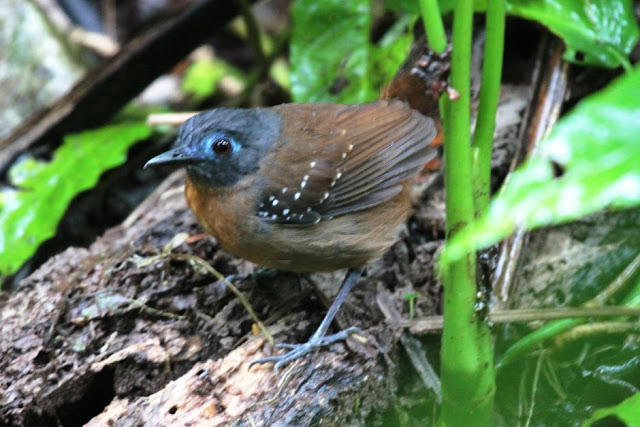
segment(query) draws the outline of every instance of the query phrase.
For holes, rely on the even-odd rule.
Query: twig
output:
[[[226,279],[226,277],[219,272],[203,259],[197,256],[188,254],[169,254],[170,257],[176,259],[195,263],[204,270],[212,275],[220,281],[224,282],[227,287],[232,291],[247,311],[256,325],[259,327],[265,337],[272,346],[275,342],[272,336],[260,320],[249,302],[239,289]]]
[[[536,366],[534,373],[533,383],[532,388],[530,402],[531,402],[526,422],[525,427],[529,427],[530,426],[535,406],[535,401],[536,403],[535,397],[537,390],[539,381],[539,377],[542,364],[542,359],[543,361],[544,354],[540,354],[540,355],[537,361]]]
[[[288,385],[292,378],[294,373],[298,373],[303,367],[299,365],[304,362],[302,359],[298,359],[283,373],[281,379],[278,381],[275,395],[272,398],[260,401],[254,402],[250,405],[248,409],[268,404],[275,402],[280,398],[281,394],[284,389],[286,385]]]
[[[510,310],[491,313],[489,316],[490,321],[498,323],[537,321],[542,321],[567,318],[594,317],[625,316],[640,316],[640,307],[602,306],[598,307],[565,307],[546,309],[526,309]]]
[[[587,318],[593,316],[587,315],[585,316],[579,316],[548,323],[542,327],[526,335],[516,342],[504,352],[502,358],[497,365],[499,367],[510,363],[525,353],[531,348],[547,340],[554,338],[563,333],[586,322]],[[605,296],[611,296],[621,288],[633,275],[628,272],[635,271],[638,267],[636,263],[638,257],[631,262],[631,266],[624,269],[616,278],[616,279],[595,297],[586,303],[580,308],[564,309],[567,310],[584,310],[592,313],[614,309],[609,315],[618,316],[636,316],[635,312],[640,312],[640,308],[634,300],[629,298],[633,291],[621,302],[621,306],[613,307],[603,307],[597,305],[605,301]]]
[[[185,316],[180,315],[160,310],[154,308],[149,306],[134,298],[130,298],[129,301],[131,305],[137,307],[142,311],[156,316],[169,318],[177,320],[184,320]]]
[[[640,271],[640,254],[638,254],[625,268],[613,281],[592,300],[587,305],[595,304],[596,305],[602,305],[608,300],[617,292],[626,285],[626,283]]]
[[[272,346],[275,342],[272,336],[258,317],[250,303],[238,288],[231,283],[219,272],[203,259],[195,255],[187,254],[176,254],[165,251],[161,254],[143,258],[133,259],[140,268],[151,264],[157,261],[168,258],[178,260],[185,261],[196,265],[220,281],[223,281],[228,288],[232,291],[247,311],[254,322],[260,329],[267,340],[268,340]]]
[[[527,309],[505,310],[490,312],[488,316],[488,321],[494,323],[506,323],[521,322],[544,321],[562,319],[603,317],[631,316],[634,317],[640,316],[640,307],[606,306],[598,307],[567,307],[544,309]],[[440,331],[443,323],[442,316],[432,316],[425,318],[419,318],[412,321],[404,321],[398,324],[398,326],[409,328],[412,333],[418,335]]]
[[[118,20],[117,12],[117,8],[114,0],[104,0],[102,6],[102,10],[104,18],[104,27],[108,35],[113,38],[117,38],[117,18]]]
[[[147,119],[147,124],[151,126],[166,125],[175,126],[179,126],[185,121],[194,116],[200,112],[181,112],[179,113],[164,113],[150,114]]]
[[[559,348],[571,341],[575,341],[592,335],[615,334],[619,334],[640,331],[640,322],[600,322],[596,323],[586,324],[577,326],[557,336],[554,340],[554,346]]]
[[[425,356],[425,351],[422,347],[420,341],[413,337],[403,332],[400,338],[400,342],[404,347],[414,367],[420,376],[426,388],[434,391],[438,403],[442,402],[441,387],[440,379],[431,365]],[[377,294],[376,301],[378,306],[389,323],[393,325],[399,324],[402,318],[400,314],[393,305],[390,294],[385,290],[380,290]]]
[[[79,27],[73,27],[69,34],[71,40],[96,52],[101,56],[108,57],[115,55],[119,51],[120,47],[119,43],[108,36],[102,34],[89,31]]]
[[[518,139],[518,147],[509,169],[509,174],[524,161],[525,157],[535,150],[538,144],[549,131],[558,118],[564,100],[568,82],[568,63],[562,59],[564,46],[558,41],[546,35],[541,42],[532,79],[533,95],[531,103],[525,114]],[[508,298],[512,293],[511,289],[521,251],[526,239],[527,233],[518,229],[515,234],[503,242],[493,285],[495,300],[492,304],[493,309],[504,309]]]

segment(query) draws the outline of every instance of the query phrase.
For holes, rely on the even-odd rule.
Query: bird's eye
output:
[[[225,138],[218,138],[213,142],[212,147],[213,151],[217,154],[220,155],[224,155],[228,154],[231,150],[232,146],[232,144],[230,140]]]

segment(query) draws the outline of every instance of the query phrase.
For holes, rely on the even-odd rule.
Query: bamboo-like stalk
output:
[[[491,161],[496,114],[499,100],[504,47],[505,11],[505,0],[487,0],[486,31],[478,115],[473,144],[473,176],[474,200],[476,217],[487,211],[490,197]]]
[[[447,40],[442,19],[440,12],[439,5],[437,0],[419,0],[420,11],[428,42],[430,47],[434,52],[439,53],[444,52],[447,46]]]
[[[441,368],[443,404],[439,420],[439,425],[487,426],[492,424],[493,402],[495,385],[491,339],[488,327],[484,322],[476,317],[474,309],[476,300],[475,267],[475,253],[469,253],[464,258],[443,267],[444,291],[444,327],[442,341]],[[448,102],[447,127],[444,146],[445,156],[446,217],[447,238],[449,239],[474,218],[470,140],[470,69],[472,40],[473,0],[459,0],[454,9],[451,85],[460,94],[457,100]]]

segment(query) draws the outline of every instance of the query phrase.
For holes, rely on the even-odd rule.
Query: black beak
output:
[[[199,160],[198,158],[185,155],[180,148],[175,148],[152,158],[144,165],[143,169],[152,166],[162,164],[172,164],[180,166],[185,166],[189,164],[193,163]]]

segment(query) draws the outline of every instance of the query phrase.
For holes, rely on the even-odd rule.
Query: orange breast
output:
[[[253,207],[246,206],[247,204],[240,201],[236,193],[230,189],[210,188],[198,187],[187,175],[185,186],[185,195],[189,206],[206,232],[212,235],[226,248],[239,256],[238,242],[245,240],[241,237],[251,233],[250,227],[246,222],[246,212],[253,211]]]
[[[359,268],[378,258],[396,240],[398,228],[405,222],[409,212],[409,185],[394,198],[373,208],[323,221],[310,227],[291,227],[262,221],[255,213],[254,186],[252,180],[242,181],[231,189],[216,189],[199,187],[187,177],[185,193],[190,207],[206,231],[217,239],[222,246],[237,256],[266,267],[299,272],[328,271],[345,268]]]

